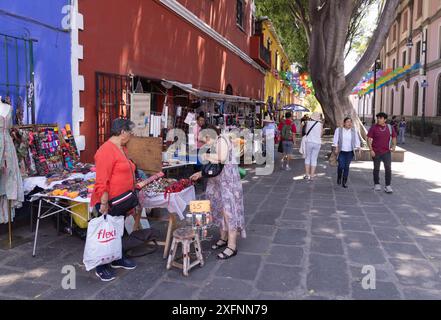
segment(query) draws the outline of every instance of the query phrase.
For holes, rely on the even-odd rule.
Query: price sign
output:
[[[191,201],[190,204],[190,212],[195,213],[211,212],[211,204],[209,200],[205,200],[201,201]]]

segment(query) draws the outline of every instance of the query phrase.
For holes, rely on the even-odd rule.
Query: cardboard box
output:
[[[392,153],[392,162],[404,162],[404,158],[405,150],[397,146],[395,152]],[[369,149],[362,149],[361,151],[361,155],[359,159],[356,160],[360,161],[372,161],[372,157],[371,157]]]
[[[129,158],[134,161],[138,168],[150,174],[156,173],[162,171],[162,149],[163,147],[162,138],[144,137],[132,137],[127,145],[128,153]]]

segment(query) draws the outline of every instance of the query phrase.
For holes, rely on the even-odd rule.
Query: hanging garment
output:
[[[0,205],[0,223],[5,223],[9,222],[8,212],[6,204],[10,199],[11,201],[12,208],[19,208],[24,200],[23,183],[17,157],[16,150],[11,137],[9,131],[12,126],[12,107],[6,117],[0,115]],[[12,210],[12,220],[15,210]],[[5,107],[0,104],[0,108]]]

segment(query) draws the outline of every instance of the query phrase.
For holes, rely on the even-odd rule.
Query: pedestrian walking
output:
[[[203,161],[208,161],[213,164],[224,163],[221,173],[214,177],[208,177],[207,181],[206,192],[207,199],[210,200],[213,218],[213,222],[220,228],[220,238],[212,247],[213,250],[226,247],[223,252],[219,253],[217,257],[223,260],[228,259],[238,254],[237,245],[237,238],[239,234],[244,238],[246,238],[243,198],[243,191],[240,177],[238,164],[234,156],[234,149],[232,140],[228,135],[224,134],[215,139],[207,135],[205,138],[205,144],[210,146],[210,153],[206,153],[202,155]],[[202,172],[198,172],[191,176],[191,180],[195,181],[202,178]],[[207,129],[214,129],[219,136],[220,131],[211,125]]]
[[[398,133],[399,129],[399,124],[396,116],[393,116],[391,121],[390,123],[395,130],[396,133]]]
[[[347,182],[349,174],[350,165],[355,155],[359,152],[360,148],[360,143],[359,132],[353,127],[353,123],[351,117],[346,117],[344,120],[343,126],[336,129],[333,140],[333,144],[338,161],[337,178],[337,184],[342,186],[343,188],[347,188]]]
[[[386,123],[388,116],[385,112],[381,112],[376,115],[377,123],[371,127],[368,133],[368,143],[374,166],[373,174],[374,182],[374,191],[381,191],[380,178],[379,174],[380,170],[381,162],[383,162],[385,170],[385,184],[384,191],[387,193],[393,193],[393,190],[391,186],[392,174],[391,166],[392,158],[392,154],[395,150],[397,141],[397,135],[392,125]]]
[[[399,124],[399,128],[398,143],[401,144],[405,144],[405,136],[407,125],[405,118],[403,117],[400,122]]]
[[[308,120],[309,122],[309,116],[305,114],[301,119],[301,127],[302,137],[305,136],[306,132],[305,133],[306,128],[306,124]]]
[[[285,116],[285,120],[279,124],[278,129],[281,134],[281,142],[283,146],[282,169],[289,171],[291,170],[289,163],[291,157],[293,153],[294,147],[296,140],[296,134],[297,130],[295,125],[292,120],[292,116],[291,112],[286,112]]]
[[[305,125],[306,131],[304,139],[305,139],[305,148],[304,152],[305,160],[305,174],[304,179],[311,181],[315,178],[315,174],[317,165],[318,157],[321,147],[323,131],[323,126],[321,120],[321,114],[315,111],[311,116],[309,121],[307,121]]]
[[[277,127],[274,121],[268,117],[263,120],[264,126],[262,130],[262,155],[266,157],[267,151],[267,143],[266,145],[267,139],[275,141],[275,136],[277,128]],[[273,150],[269,150],[274,156],[274,148]]]

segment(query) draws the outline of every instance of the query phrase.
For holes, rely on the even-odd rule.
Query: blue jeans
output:
[[[351,161],[352,161],[354,156],[354,152],[352,151],[348,152],[342,151],[339,153],[338,162],[338,170],[342,172],[343,172],[343,177],[347,178],[349,174],[350,167]]]
[[[283,153],[286,155],[293,155],[294,145],[293,141],[289,141],[285,140],[286,141],[282,141],[283,147]]]
[[[405,133],[406,129],[405,127],[401,127],[400,126],[399,131],[398,143],[402,144],[405,143]]]

